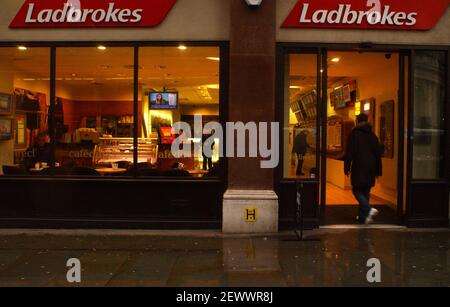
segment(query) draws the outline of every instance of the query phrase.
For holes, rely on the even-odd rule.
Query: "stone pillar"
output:
[[[229,122],[273,122],[275,118],[275,61],[276,39],[276,0],[263,0],[261,6],[254,8],[249,7],[244,0],[230,0],[231,9],[230,34],[230,77],[229,100]],[[278,198],[274,192],[273,181],[274,169],[262,169],[258,158],[229,158],[229,182],[228,191],[224,194],[223,215],[223,232],[228,233],[245,233],[278,232]],[[256,209],[256,222],[245,222],[245,209]]]

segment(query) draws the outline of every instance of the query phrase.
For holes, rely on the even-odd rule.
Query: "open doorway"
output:
[[[356,118],[360,113],[368,116],[370,125],[380,141],[382,154],[383,175],[378,178],[375,186],[370,192],[370,204],[379,211],[379,215],[375,218],[375,224],[397,224],[398,174],[398,124],[399,70],[399,55],[395,53],[344,51],[329,51],[328,56],[327,101],[327,125],[326,152],[326,193],[325,224],[357,224],[358,204],[352,192],[351,179],[344,174],[344,159],[349,136],[356,124]]]

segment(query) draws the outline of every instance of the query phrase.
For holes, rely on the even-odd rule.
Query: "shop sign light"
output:
[[[247,5],[255,7],[258,6],[260,6],[262,2],[262,0],[245,0],[247,4]]]

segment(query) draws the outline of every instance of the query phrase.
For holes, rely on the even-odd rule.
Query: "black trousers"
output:
[[[298,162],[296,173],[297,176],[301,176],[303,174],[303,170],[304,160],[305,155],[299,154],[297,154]]]
[[[203,170],[208,170],[212,169],[213,165],[212,158],[205,157],[207,156],[203,154]]]

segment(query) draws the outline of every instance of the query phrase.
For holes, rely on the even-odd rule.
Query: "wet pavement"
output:
[[[367,261],[372,257],[381,261],[381,282],[377,286],[450,286],[450,230],[361,229],[323,229],[307,233],[309,238],[317,238],[321,241],[295,242],[292,233],[285,233],[275,236],[223,236],[216,232],[206,232],[182,234],[175,232],[122,234],[98,232],[90,235],[62,233],[51,234],[37,233],[0,233],[0,286],[74,286],[66,280],[68,258],[78,258],[81,263],[82,283],[75,286],[187,286],[191,287],[216,286],[244,287],[251,286],[374,286],[367,281]]]

